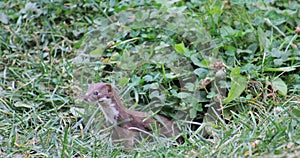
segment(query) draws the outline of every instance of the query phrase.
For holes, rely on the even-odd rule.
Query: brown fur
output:
[[[142,131],[146,132],[153,133],[153,129],[158,129],[161,135],[167,137],[177,136],[181,133],[174,125],[173,127],[173,123],[166,118],[160,115],[152,116],[146,113],[138,111],[130,110],[124,107],[117,92],[112,88],[112,86],[106,83],[100,82],[101,83],[91,84],[84,98],[84,101],[97,103],[101,106],[103,111],[107,115],[104,115],[111,118],[106,118],[106,120],[113,119],[116,121],[117,125],[114,129],[115,135],[120,139],[126,140],[128,145],[132,146],[133,144],[134,135]],[[177,141],[182,142],[182,138],[178,138]],[[107,108],[103,108],[104,105]],[[114,116],[112,119],[112,115]]]

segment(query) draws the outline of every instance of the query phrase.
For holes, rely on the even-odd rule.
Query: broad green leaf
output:
[[[96,49],[91,51],[90,54],[91,56],[98,57],[102,56],[102,54],[104,50],[104,48],[100,46],[101,47],[99,47]]]
[[[175,47],[174,47],[177,52],[183,55],[187,50],[188,52],[188,50],[184,45],[184,43],[179,43],[181,44],[175,44]]]
[[[262,52],[264,49],[269,47],[269,40],[268,40],[266,35],[264,31],[259,27],[258,26],[257,35],[258,33],[258,37],[260,49]]]
[[[203,110],[203,106],[200,102],[200,104],[197,104],[197,111],[202,112]]]
[[[233,69],[230,75],[231,81],[231,87],[228,95],[227,98],[224,99],[225,103],[228,103],[237,98],[240,96],[247,86],[247,81],[245,77],[240,74],[240,69],[241,68],[237,67]]]
[[[159,91],[155,90],[156,91],[152,91],[149,96],[150,99],[152,99],[156,97],[159,98],[160,94]]]
[[[235,33],[236,33],[238,32],[231,27],[229,26],[225,26],[221,28],[220,27],[220,32],[222,37],[225,38],[229,38],[234,37]]]
[[[84,38],[82,38],[82,39],[75,43],[73,48],[76,49],[80,48],[80,47],[82,44],[84,40]]]
[[[189,82],[185,84],[184,87],[185,88],[189,91],[194,91],[195,89],[195,84],[190,82]]]
[[[198,77],[202,79],[206,77],[208,73],[208,70],[204,68],[198,68],[194,70],[194,72]]]
[[[167,73],[165,74],[166,78],[171,79],[172,79],[176,78],[180,76],[179,74],[176,74],[172,72],[171,73]]]
[[[142,78],[147,82],[152,82],[154,80],[153,76],[149,75],[147,75]]]
[[[201,61],[202,66],[207,67],[211,66],[210,65],[210,61],[209,60],[205,60],[205,59]]]
[[[283,80],[279,78],[276,78],[276,79],[272,81],[272,84],[273,88],[277,91],[278,89],[278,93],[282,95],[287,95],[287,86]]]
[[[177,95],[177,97],[183,99],[184,98],[191,97],[191,94],[189,93],[183,92],[179,92]]]
[[[292,113],[296,115],[298,117],[300,117],[300,109],[294,108],[292,109]]]
[[[198,52],[197,54],[190,55],[192,56],[190,58],[193,63],[194,64],[198,66],[199,67],[203,67],[208,68],[210,64],[210,61],[208,60],[204,60],[206,59],[201,60],[198,58],[199,56]]]
[[[232,46],[229,46],[227,47],[226,48],[225,54],[229,56],[235,56],[236,51],[238,53],[236,48]]]
[[[193,108],[192,107],[189,111],[191,119],[192,118],[196,118],[197,116],[197,110]]]
[[[122,87],[126,85],[128,83],[129,79],[129,78],[124,77],[118,81],[118,85]]]
[[[198,58],[199,54],[193,54],[190,58],[193,63],[194,64],[200,67],[202,67],[202,63],[201,62]]]

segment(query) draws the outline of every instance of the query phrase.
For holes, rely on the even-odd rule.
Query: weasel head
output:
[[[100,83],[96,83],[90,84],[90,85],[84,97],[84,100],[87,102],[100,102],[108,98],[111,98],[113,94],[111,85],[107,84],[108,83],[98,82]]]

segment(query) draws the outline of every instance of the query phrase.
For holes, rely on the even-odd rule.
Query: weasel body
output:
[[[91,84],[88,89],[85,95],[84,100],[90,103],[97,103],[100,107],[105,116],[106,122],[112,125],[117,125],[113,128],[116,132],[119,139],[123,139],[127,140],[130,145],[133,145],[133,138],[129,137],[134,137],[135,133],[143,131],[146,133],[148,132],[153,133],[153,129],[159,129],[160,134],[166,137],[170,137],[179,135],[180,131],[173,125],[173,123],[163,116],[157,115],[154,117],[146,113],[138,111],[130,110],[124,107],[120,98],[118,94],[110,84],[99,82],[100,83]],[[180,143],[183,140],[178,140],[179,138],[177,139]],[[159,120],[155,119],[159,117]]]

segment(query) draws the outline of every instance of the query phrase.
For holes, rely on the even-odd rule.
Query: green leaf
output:
[[[198,68],[194,70],[194,72],[198,77],[202,79],[206,77],[208,73],[208,70],[204,68]]]
[[[129,78],[124,77],[118,81],[118,85],[122,87],[126,85],[128,83],[129,79]]]
[[[183,92],[179,92],[177,95],[177,97],[183,99],[184,98],[191,97],[191,94],[189,93]]]
[[[276,78],[276,79],[272,81],[272,85],[275,90],[278,91],[279,94],[283,95],[287,95],[287,86],[283,80],[279,78]]]
[[[177,52],[183,55],[184,53],[188,51],[188,50],[184,45],[184,43],[179,43],[181,44],[175,44],[175,47],[174,47]]]
[[[197,116],[197,110],[193,108],[192,107],[189,111],[191,119],[192,118],[196,118]]]
[[[230,75],[231,81],[231,88],[227,97],[227,98],[224,99],[225,103],[228,103],[240,96],[247,86],[247,81],[245,77],[241,75],[240,74],[240,69],[241,68],[237,67],[233,69]]]
[[[298,117],[300,117],[300,109],[294,108],[292,109],[292,113],[296,115]]]
[[[147,75],[142,78],[147,82],[152,82],[154,80],[153,76],[149,75]]]
[[[155,90],[156,91],[152,91],[149,95],[149,98],[152,99],[156,97],[159,98],[160,96],[160,95],[159,91]]]
[[[194,64],[200,67],[202,67],[202,65],[201,61],[196,57],[200,54],[193,54],[190,58],[193,63]]]
[[[222,37],[225,38],[229,38],[234,37],[234,35],[238,32],[231,27],[229,26],[225,26],[221,28],[220,27],[220,32]]]
[[[269,47],[269,42],[265,33],[260,27],[258,27],[257,33],[258,35],[258,37],[260,49],[262,52],[264,49]]]
[[[91,55],[94,57],[98,57],[102,56],[102,54],[104,50],[104,48],[103,47],[99,47],[96,49],[91,51],[90,54]]]
[[[82,38],[82,39],[75,43],[73,48],[76,49],[80,48],[80,47],[84,40],[84,38]]]
[[[202,66],[208,68],[210,65],[210,61],[209,60],[205,60],[205,59],[201,61]]]
[[[198,66],[199,67],[204,67],[208,68],[210,64],[210,62],[211,61],[207,60],[204,59],[200,61],[199,57],[198,59],[199,55],[200,54],[193,54],[190,58],[193,63],[194,64]]]
[[[169,79],[173,79],[179,77],[181,75],[177,74],[174,74],[172,71],[171,73],[167,73],[166,72],[165,77]]]

